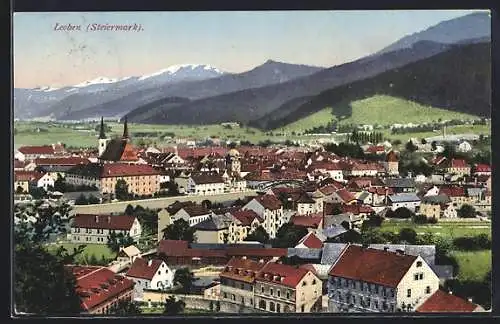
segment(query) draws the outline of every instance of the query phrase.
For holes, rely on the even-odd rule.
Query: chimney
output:
[[[95,222],[98,223],[99,221],[99,217],[97,214],[95,217]]]
[[[151,267],[152,265],[152,259],[149,259],[148,262],[148,267]]]
[[[448,293],[451,295],[454,293],[450,290]]]
[[[243,257],[240,259],[245,260],[248,258],[246,256],[241,256]]]
[[[263,264],[265,262],[263,261],[265,260],[261,259],[260,258],[259,263]]]
[[[473,301],[471,297],[468,297],[467,300],[472,303]]]

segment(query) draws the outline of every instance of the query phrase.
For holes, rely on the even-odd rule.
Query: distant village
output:
[[[15,151],[13,186],[15,204],[20,205],[43,200],[41,207],[71,204],[73,216],[65,235],[54,242],[108,245],[112,235],[118,234],[131,239],[121,240],[115,259],[106,264],[66,264],[75,276],[82,313],[106,314],[123,299],[148,307],[162,304],[170,296],[183,301],[187,308],[226,313],[476,312],[487,310],[471,298],[457,295],[443,288],[446,281],[454,278],[452,265],[438,262],[436,246],[403,239],[398,243],[375,242],[364,239],[363,230],[389,219],[411,219],[422,223],[435,224],[471,219],[489,224],[491,216],[491,165],[484,163],[469,164],[466,159],[445,156],[445,141],[438,138],[425,141],[412,139],[413,151],[430,153],[431,157],[420,161],[433,171],[426,174],[410,170],[401,173],[402,153],[385,140],[361,146],[366,159],[337,154],[320,145],[316,147],[294,146],[267,147],[234,145],[200,146],[195,143],[181,143],[168,147],[137,147],[132,144],[127,120],[120,138],[108,138],[102,119],[95,150],[69,150],[61,143],[43,146],[22,146]],[[470,152],[477,138],[450,141],[457,152]],[[155,212],[154,226],[145,222],[133,212],[139,207]],[[186,269],[194,276],[179,291],[179,274]]]

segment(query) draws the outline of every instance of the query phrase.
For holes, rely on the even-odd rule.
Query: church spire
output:
[[[103,117],[101,117],[100,132],[99,139],[106,139],[104,127],[104,124]]]
[[[124,129],[122,138],[125,139],[129,139],[128,129],[127,116],[125,116],[124,123]]]

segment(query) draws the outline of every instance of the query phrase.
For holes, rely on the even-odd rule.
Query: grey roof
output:
[[[483,192],[487,189],[483,188],[467,188],[467,192],[468,196],[480,196],[482,192]]]
[[[322,234],[328,238],[333,238],[338,236],[348,231],[344,227],[340,225],[335,226],[334,224],[334,226],[330,226],[324,229],[323,230]]]
[[[99,178],[102,170],[102,166],[100,164],[96,163],[89,163],[87,164],[80,164],[73,167],[67,171],[68,174],[72,174],[89,177],[94,178]]]
[[[369,197],[370,193],[366,192],[368,191],[363,191],[358,197],[357,199],[363,201],[368,197]]]
[[[409,178],[389,178],[385,180],[385,184],[389,187],[394,188],[411,188],[415,187],[415,183],[413,179]]]
[[[218,278],[216,277],[208,277],[202,276],[204,277],[198,277],[193,281],[192,285],[196,287],[203,287],[201,288],[212,286]]]
[[[435,258],[436,250],[435,245],[416,245],[394,244],[370,244],[369,247],[374,249],[383,250],[386,246],[388,249],[388,251],[396,252],[396,250],[402,250],[406,255],[421,256],[431,267],[435,262]]]
[[[224,215],[213,215],[208,219],[203,221],[193,226],[196,230],[214,230],[214,231],[228,228],[231,221],[231,220],[228,216]]]
[[[341,253],[348,244],[346,243],[324,243],[323,248],[323,250],[320,263],[324,265],[331,265],[335,263],[339,257]]]
[[[44,173],[53,172],[59,172],[64,173],[68,171],[74,167],[73,165],[44,165],[40,166],[37,166],[37,169]]]
[[[345,221],[350,223],[353,220],[354,216],[352,213],[341,213],[343,214],[331,215],[325,215],[324,218],[324,225],[323,223],[324,228],[327,228],[331,226],[339,226]]]
[[[289,257],[296,256],[302,259],[309,259],[307,260],[315,259],[320,260],[322,252],[321,248],[317,249],[305,248],[288,248],[287,255]]]
[[[400,194],[397,194],[388,196],[388,200],[389,199],[393,202],[407,202],[420,201],[420,198],[414,193],[404,193]]]
[[[453,270],[453,266],[449,265],[434,265],[430,267],[432,268],[432,269],[439,278],[439,279],[443,279],[445,280],[454,278]]]
[[[422,203],[437,204],[446,203],[450,203],[451,201],[451,200],[448,196],[444,194],[439,194],[441,195],[424,196],[421,201]]]

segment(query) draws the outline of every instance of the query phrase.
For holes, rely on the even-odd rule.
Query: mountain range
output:
[[[65,120],[95,119],[103,117],[122,118],[126,115],[131,122],[170,124],[209,124],[232,121],[267,129],[285,125],[338,101],[338,94],[351,98],[368,95],[376,90],[447,109],[483,115],[488,111],[488,91],[482,91],[489,86],[490,56],[485,51],[490,41],[490,19],[488,13],[480,12],[442,22],[425,30],[402,38],[378,52],[355,61],[328,68],[284,63],[270,60],[249,71],[237,74],[224,72],[209,65],[188,64],[173,66],[148,75],[128,77],[119,79],[102,77],[76,85],[62,88],[14,89],[14,117],[21,119],[49,116],[54,119]],[[388,79],[398,80],[390,90],[383,86]],[[447,87],[454,80],[461,80],[468,85]],[[471,74],[464,64],[472,64],[477,72]],[[410,82],[411,76],[420,76],[418,83]],[[464,53],[478,55],[467,60]],[[478,105],[466,98],[475,98]],[[443,57],[450,58],[449,63]],[[402,89],[404,84],[409,89]]]

